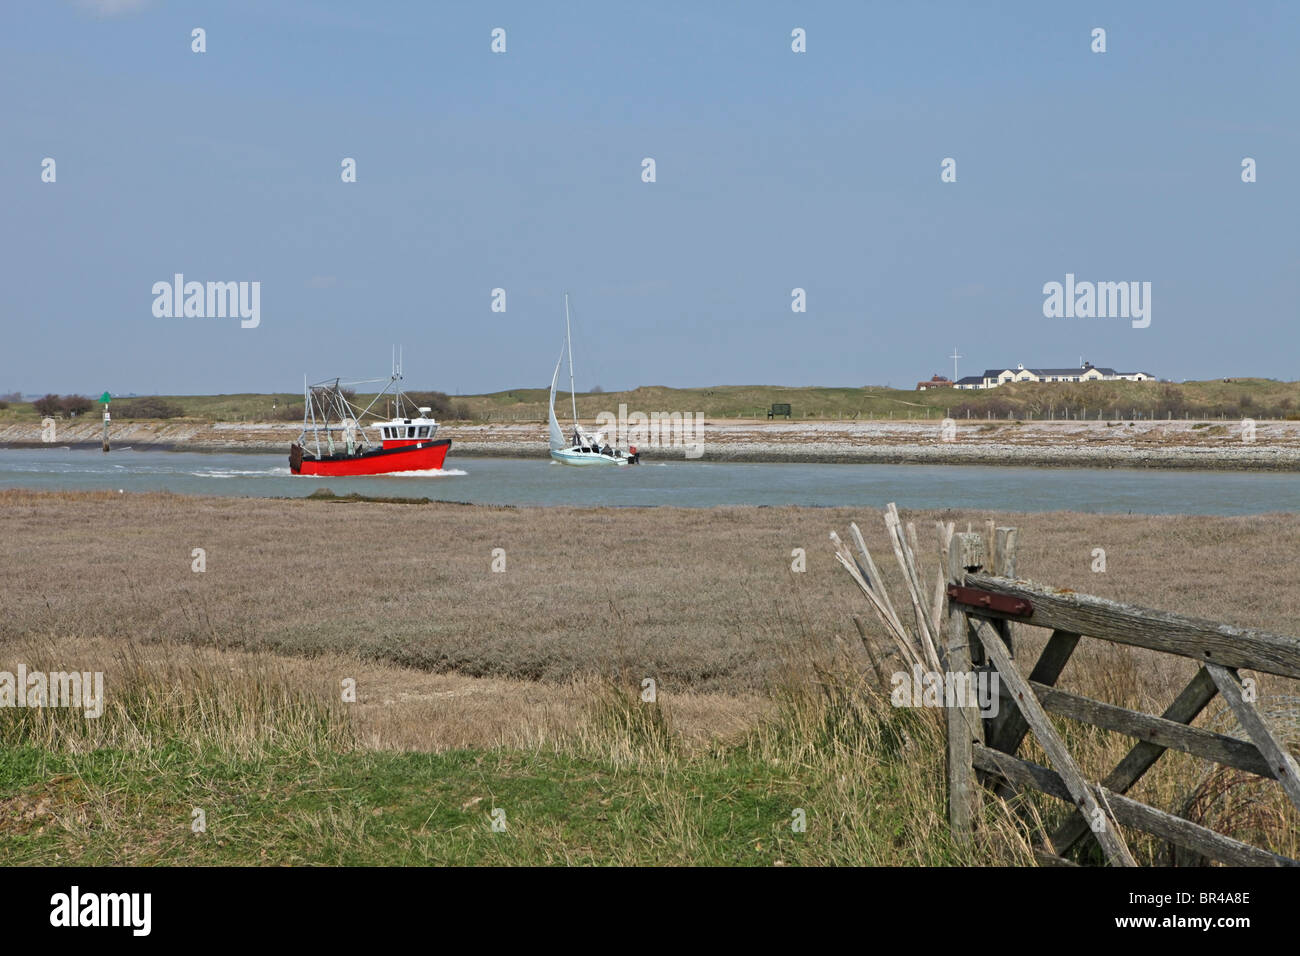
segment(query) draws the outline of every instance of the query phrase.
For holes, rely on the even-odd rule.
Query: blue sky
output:
[[[0,391],[207,393],[296,389],[308,377],[386,375],[392,343],[405,345],[408,384],[463,393],[547,384],[562,337],[562,292],[573,294],[578,388],[731,384],[910,385],[936,371],[951,375],[954,345],[965,375],[999,364],[1072,365],[1077,359],[1179,379],[1253,374],[1293,380],[1300,306],[1300,106],[1300,3],[359,3],[6,0],[0,18],[0,196],[4,302]],[[1069,273],[1081,280],[1152,282],[1152,322],[1044,318],[1042,286]],[[195,281],[260,281],[261,325],[244,330],[237,319],[154,317],[152,286],[178,272]],[[492,28],[506,29],[507,53],[490,52]],[[1106,28],[1107,53],[1090,51],[1092,28]],[[340,181],[342,158],[356,158],[357,183]],[[1257,160],[1258,182],[1241,182],[1241,159]],[[957,182],[939,182],[944,157],[957,160]],[[191,53],[192,28],[206,30],[207,53]],[[41,183],[42,158],[56,159],[57,182]],[[807,30],[807,53],[790,51],[793,28]],[[791,312],[792,288],[806,289],[807,312]],[[655,158],[657,182],[641,182],[642,158]],[[495,287],[506,288],[507,312],[489,310]]]

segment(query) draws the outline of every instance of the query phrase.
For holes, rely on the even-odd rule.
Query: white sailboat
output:
[[[623,466],[639,463],[639,457],[634,446],[625,453],[606,441],[603,433],[590,434],[584,431],[579,423],[576,409],[568,298],[567,292],[565,298],[566,346],[569,362],[571,400],[573,415],[573,432],[567,440],[559,425],[554,408],[558,376],[565,354],[562,350],[553,374],[548,407],[549,421],[549,445],[551,459],[563,464],[578,466],[606,465],[611,466]]]

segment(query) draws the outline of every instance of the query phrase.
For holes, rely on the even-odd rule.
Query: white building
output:
[[[969,376],[959,379],[953,386],[958,389],[990,389],[1009,382],[1076,382],[1099,381],[1145,381],[1154,380],[1154,376],[1146,372],[1118,372],[1112,368],[1094,366],[1089,362],[1084,362],[1079,368],[1026,368],[1022,363],[1014,369],[986,369],[982,376]]]

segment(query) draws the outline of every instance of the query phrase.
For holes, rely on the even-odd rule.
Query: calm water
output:
[[[1116,469],[1060,469],[868,464],[759,464],[688,462],[655,463],[616,469],[570,468],[539,459],[455,458],[454,449],[443,474],[343,479],[290,476],[286,454],[201,453],[118,450],[41,449],[0,449],[0,487],[144,491],[165,490],[183,494],[270,497],[304,496],[323,486],[337,493],[424,497],[462,502],[528,505],[668,505],[694,507],[741,505],[878,506],[892,500],[908,508],[981,508],[1018,511],[1068,510],[1099,512],[1238,514],[1300,510],[1300,476],[1290,474]]]

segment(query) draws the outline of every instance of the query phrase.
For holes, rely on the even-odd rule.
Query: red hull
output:
[[[441,470],[451,444],[451,439],[442,439],[351,456],[339,455],[317,459],[301,453],[296,445],[291,450],[290,465],[292,474],[316,476],[368,476],[410,471]]]

